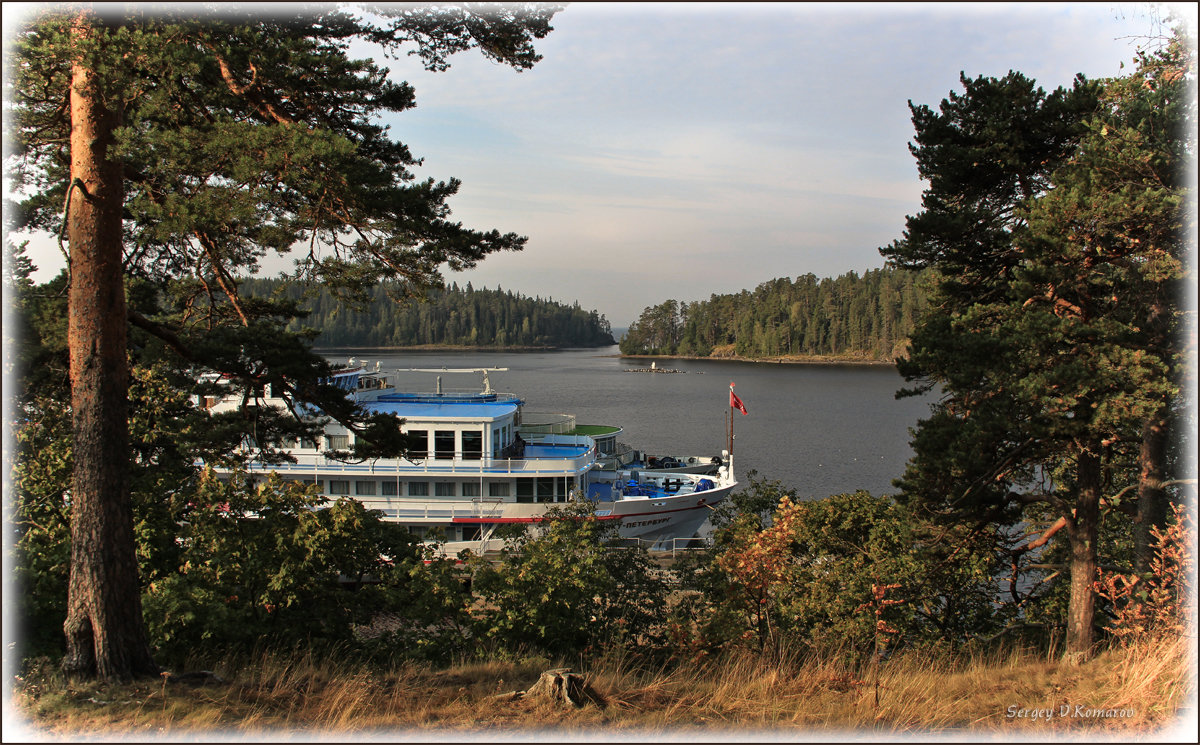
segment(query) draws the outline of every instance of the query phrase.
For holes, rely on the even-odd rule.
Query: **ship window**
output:
[[[373,496],[376,492],[376,486],[374,481],[356,481],[355,486],[355,494],[358,496]]]
[[[462,496],[467,497],[477,497],[481,496],[481,485],[477,482],[463,482],[462,487]]]
[[[399,492],[397,482],[385,480],[380,483],[381,488],[380,493],[383,496],[397,496]]]
[[[347,450],[349,447],[349,435],[326,435],[327,450]]]
[[[455,431],[435,431],[434,437],[435,455],[435,459],[453,459],[455,452]]]
[[[456,484],[453,482],[435,482],[435,496],[444,497],[456,496]]]
[[[408,492],[410,496],[428,496],[429,492],[429,486],[428,482],[416,481],[418,482],[410,482],[408,488]]]
[[[428,430],[409,430],[406,434],[412,439],[411,449],[408,454],[411,459],[418,460],[428,458]]]
[[[467,541],[479,540],[481,536],[481,525],[474,525],[472,526],[464,526],[462,529],[462,540]]]
[[[510,496],[510,484],[506,482],[494,482],[489,484],[489,496],[494,497],[506,497]]]
[[[492,447],[493,457],[499,457],[500,451],[504,444],[501,437],[502,433],[501,429],[495,429],[493,432],[493,449]]]
[[[305,478],[301,480],[306,486],[311,485],[315,483],[318,489],[322,491],[324,490],[324,480],[320,479],[315,481],[310,478]]]
[[[334,495],[349,495],[349,480],[330,480],[329,485],[329,494]]]
[[[301,438],[300,443],[300,448],[305,449],[316,450],[318,446],[316,440],[309,438]]]
[[[537,502],[550,502],[554,501],[554,488],[556,479],[552,478],[537,478]]]
[[[533,479],[519,479],[516,483],[516,494],[518,502],[534,502],[534,486]]]
[[[464,431],[462,434],[462,442],[463,458],[467,460],[478,460],[482,458],[483,438],[483,432],[479,431]]]

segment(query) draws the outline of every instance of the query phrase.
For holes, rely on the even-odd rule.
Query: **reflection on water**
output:
[[[533,352],[322,350],[332,362],[345,362],[348,357],[381,363],[382,369],[508,367],[507,371],[490,373],[492,388],[521,395],[527,412],[574,413],[579,424],[611,424],[623,427],[622,441],[648,452],[670,455],[716,455],[725,447],[730,381],[749,412],[746,416],[734,411],[735,465],[740,480],[752,469],[761,477],[778,480],[806,499],[863,489],[879,494],[894,492],[891,482],[900,475],[910,454],[908,430],[927,414],[931,397],[894,399],[904,382],[891,366],[783,364],[680,360],[660,361],[659,366],[684,370],[685,374],[635,373],[626,369],[648,367],[647,361],[620,358],[616,347],[599,349]],[[400,385],[433,390],[436,376],[432,373],[403,373]],[[444,388],[479,388],[481,375],[442,375]]]

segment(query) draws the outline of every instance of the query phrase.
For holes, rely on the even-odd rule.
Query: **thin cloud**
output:
[[[934,106],[959,86],[959,74],[999,76],[1018,69],[1048,89],[1069,84],[1078,71],[1092,78],[1117,75],[1134,57],[1133,37],[1156,33],[1145,7],[1086,3],[1052,4],[673,4],[568,4],[553,20],[554,31],[536,45],[544,60],[521,74],[471,53],[456,55],[447,73],[428,73],[412,58],[391,62],[395,76],[415,86],[418,108],[388,119],[392,134],[425,159],[418,176],[462,179],[461,191],[450,203],[454,218],[475,229],[513,231],[530,237],[524,252],[488,258],[456,281],[546,295],[594,307],[620,327],[635,319],[646,305],[747,289],[775,277],[812,273],[829,276],[883,266],[877,248],[900,236],[906,215],[919,209],[922,186],[907,145],[913,136],[908,101]],[[34,262],[56,266],[53,247]]]

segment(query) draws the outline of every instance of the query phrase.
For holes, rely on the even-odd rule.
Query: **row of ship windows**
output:
[[[431,456],[437,459],[452,459],[456,457],[466,460],[478,460],[482,458],[483,448],[483,433],[475,431],[444,431],[438,430],[433,432],[433,450],[430,452],[429,430],[411,430],[405,433],[413,439],[414,447],[408,454],[411,459],[422,460]],[[340,451],[350,449],[350,438],[348,434],[323,435],[325,450]],[[319,450],[318,442],[310,439],[292,439],[282,441],[282,447]],[[495,430],[496,442],[493,455],[499,452],[499,444],[509,431],[507,427],[502,430]]]
[[[330,479],[326,488],[325,480],[319,479],[315,481],[322,493],[331,496],[399,496],[422,497],[430,496],[430,481],[361,480],[348,480]],[[555,497],[565,498],[575,487],[575,477],[538,477],[517,480],[513,482],[487,482],[487,497],[506,498],[515,495],[517,502],[554,501]],[[480,481],[432,481],[434,497],[481,497],[483,490]],[[313,484],[314,479],[302,479],[304,483]]]
[[[489,532],[494,528],[493,524],[460,526],[446,525],[419,526],[406,526],[408,531],[417,538],[429,540],[464,541],[479,540],[485,534]],[[385,514],[390,511],[384,510]]]

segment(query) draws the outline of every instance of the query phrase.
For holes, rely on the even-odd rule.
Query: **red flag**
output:
[[[733,391],[733,383],[731,383],[730,390],[730,407],[739,410],[743,415],[747,415],[748,411],[740,399]]]

